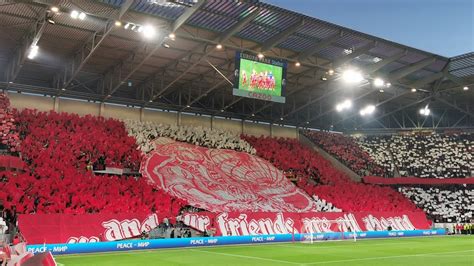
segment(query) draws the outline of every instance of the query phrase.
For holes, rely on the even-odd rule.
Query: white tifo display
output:
[[[312,244],[316,242],[331,241],[353,240],[355,243],[357,240],[357,233],[352,230],[351,228],[346,226],[347,224],[351,224],[351,221],[338,219],[339,220],[324,220],[324,222],[327,226],[333,233],[324,232],[326,233],[315,232],[312,228],[305,227],[300,229],[300,237],[299,242],[307,244]]]

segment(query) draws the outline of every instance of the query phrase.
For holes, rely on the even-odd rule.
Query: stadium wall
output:
[[[228,130],[233,132],[259,136],[270,136],[292,138],[299,138],[298,129],[293,127],[286,127],[264,123],[257,123],[235,119],[228,119],[220,117],[215,117],[170,111],[170,112],[158,110],[122,106],[124,105],[94,103],[80,100],[65,98],[54,98],[30,94],[8,92],[12,107],[19,109],[24,109],[29,108],[41,111],[48,111],[52,110],[59,112],[75,113],[82,116],[87,115],[101,116],[109,118],[128,119],[143,121],[151,121],[166,124],[197,126],[201,126],[209,128],[215,128]]]

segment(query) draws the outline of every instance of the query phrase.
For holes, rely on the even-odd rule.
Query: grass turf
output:
[[[55,261],[66,266],[81,265],[228,265],[318,265],[322,264],[339,265],[402,265],[406,266],[413,265],[474,265],[474,236],[445,236],[439,237],[403,238],[389,239],[351,241],[323,242],[311,244],[293,243],[286,243],[255,245],[190,248],[150,250],[131,252],[104,253],[58,256]]]

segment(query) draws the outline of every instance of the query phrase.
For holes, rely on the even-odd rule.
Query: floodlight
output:
[[[55,6],[54,6],[50,8],[51,11],[55,13],[58,13],[59,12],[59,8]]]
[[[385,83],[384,82],[381,78],[375,78],[373,82],[374,86],[379,87],[385,86],[384,85]]]
[[[78,16],[78,17],[80,20],[84,20],[86,18],[86,14],[84,12],[80,12]]]
[[[469,87],[465,86],[463,88],[464,92],[465,91],[469,90]]]
[[[296,67],[300,67],[301,65],[301,63],[300,62],[296,62],[295,65]]]
[[[361,73],[357,71],[350,69],[344,72],[342,76],[343,80],[349,83],[357,83],[362,81],[363,79],[363,77]]]
[[[421,115],[428,116],[430,113],[430,108],[429,110],[428,105],[425,106],[425,107],[419,110],[419,112]]]
[[[340,103],[336,105],[336,109],[339,113],[340,112],[344,110],[349,109],[352,107],[352,102],[348,99],[347,99],[341,103]]]
[[[377,108],[373,105],[367,105],[367,106],[360,110],[360,115],[363,116],[372,114],[375,110]]]
[[[174,33],[170,33],[168,36],[171,40],[175,40],[176,36]]]
[[[412,88],[411,91],[412,93],[413,91],[413,93],[417,91],[417,89],[416,88]]]
[[[375,110],[375,106],[373,105],[368,105],[366,108],[366,112],[369,114],[373,113]]]
[[[262,53],[258,53],[257,57],[260,59],[263,59],[264,58],[264,54]]]
[[[122,23],[121,21],[115,21],[115,26],[119,27],[123,24]]]
[[[76,19],[79,17],[79,12],[75,10],[72,10],[70,14],[71,18]]]
[[[46,21],[50,24],[53,25],[55,24],[55,19],[54,21],[53,17],[47,17]]]
[[[155,28],[149,25],[145,25],[144,27],[143,25],[143,33],[146,38],[151,38],[155,36],[156,32]]]
[[[352,102],[349,100],[345,100],[342,104],[345,109],[351,108],[352,106]]]
[[[37,45],[32,45],[30,48],[27,58],[29,59],[33,59],[37,56],[39,48]]]

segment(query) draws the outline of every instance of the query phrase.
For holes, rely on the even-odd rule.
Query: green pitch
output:
[[[66,266],[81,265],[260,265],[352,265],[415,265],[419,266],[426,265],[474,265],[474,236],[447,236],[443,237],[428,237],[370,240],[330,242],[324,242],[311,244],[289,243],[237,246],[153,250],[132,252],[61,256],[56,258],[57,262]]]

